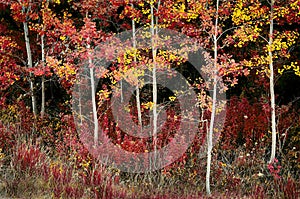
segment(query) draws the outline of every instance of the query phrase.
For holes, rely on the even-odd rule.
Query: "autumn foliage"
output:
[[[269,31],[271,11],[268,1],[256,0],[248,1],[238,0],[221,1],[218,10],[218,23],[216,23],[216,0],[187,0],[183,1],[163,0],[146,1],[112,0],[97,1],[93,0],[11,0],[0,0],[0,196],[13,198],[205,198],[206,145],[212,107],[210,87],[185,58],[162,48],[153,55],[151,46],[141,49],[126,49],[119,45],[106,46],[103,51],[97,52],[98,46],[113,39],[118,33],[126,31],[132,35],[131,29],[135,23],[136,33],[152,26],[168,29],[186,35],[206,51],[203,56],[208,62],[202,68],[209,80],[213,79],[211,60],[215,57],[215,69],[220,83],[219,93],[226,93],[226,116],[223,128],[213,131],[219,137],[213,148],[211,171],[212,197],[221,198],[243,197],[256,198],[300,198],[300,172],[300,61],[299,46],[300,0],[275,1],[273,8],[274,29],[271,44]],[[197,102],[193,108],[201,113],[193,125],[197,132],[187,150],[177,159],[165,167],[148,173],[135,173],[125,172],[99,160],[84,143],[94,139],[90,126],[77,121],[92,120],[82,116],[78,110],[74,111],[74,103],[84,98],[76,93],[73,86],[83,83],[83,91],[88,82],[80,82],[78,76],[87,64],[99,80],[95,88],[99,129],[104,132],[108,140],[121,149],[134,154],[147,153],[164,148],[173,140],[180,128],[188,132],[192,127],[182,125],[186,119],[194,119],[192,113],[185,113],[179,99],[187,94],[169,90],[162,85],[158,85],[157,107],[161,118],[166,120],[160,124],[157,136],[138,138],[127,132],[132,130],[131,125],[126,130],[117,123],[112,106],[126,113],[123,123],[139,125],[139,112],[142,118],[141,124],[145,127],[153,123],[153,85],[142,81],[143,76],[149,75],[155,63],[159,73],[164,67],[182,74],[197,95]],[[269,162],[272,137],[271,132],[270,77],[270,59],[274,66],[276,129],[276,157],[273,162]],[[121,101],[126,94],[126,83],[139,87],[140,110],[137,106],[137,91],[131,92],[127,106]],[[96,60],[100,57],[111,62],[103,71],[89,60]],[[118,156],[119,164],[132,161]],[[81,105],[92,106],[92,102],[87,100]],[[34,95],[37,113],[32,109]],[[151,5],[156,9],[151,17]],[[28,29],[28,38],[26,38],[26,25]],[[170,73],[167,78],[172,78],[174,74]],[[193,98],[186,101],[194,103]],[[150,32],[145,38],[151,38]],[[214,39],[218,41],[214,47]]]

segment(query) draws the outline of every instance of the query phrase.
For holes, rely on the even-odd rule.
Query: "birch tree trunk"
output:
[[[269,163],[272,163],[274,161],[276,152],[276,123],[275,106],[275,102],[274,83],[274,78],[273,59],[272,49],[273,41],[273,32],[274,26],[273,17],[274,19],[273,12],[274,4],[274,0],[271,0],[270,5],[271,7],[270,12],[270,23],[269,36],[269,40],[268,44],[269,46],[268,50],[269,60],[270,77],[269,79],[270,87],[270,91],[271,111],[271,123],[272,139],[271,154],[270,158]]]
[[[41,109],[40,115],[41,113],[41,118],[43,118],[45,113],[45,78],[43,74],[42,78],[41,87],[42,96]],[[44,39],[44,35],[45,34],[41,35],[41,42],[42,58],[42,65],[44,69],[45,61],[45,52]]]
[[[152,53],[153,61],[152,78],[153,90],[152,88],[153,100],[153,112],[152,110],[153,116],[153,130],[152,137],[153,135],[154,154],[154,163],[156,163],[157,153],[157,120],[158,116],[157,111],[157,87],[156,68],[156,54],[155,39],[156,33],[155,35],[154,18],[154,7],[152,3],[151,5],[151,37]],[[155,164],[154,167],[156,166]]]
[[[32,68],[33,66],[32,58],[32,54],[30,44],[29,35],[28,24],[25,20],[25,22],[23,22],[23,26],[24,32],[25,41],[27,56],[27,60],[28,68]],[[33,75],[34,74],[30,73],[29,81],[30,85],[30,92],[32,104],[32,110],[35,117],[37,116],[37,112],[36,99],[34,91],[34,86]]]
[[[140,96],[139,83],[137,80],[136,91],[136,102],[138,118],[138,122],[140,129],[141,131],[142,129],[142,118],[141,111]],[[133,18],[132,21],[132,31],[133,41],[133,45],[134,51],[136,51],[136,33],[135,22]],[[135,52],[134,54],[134,62],[137,63],[137,60]]]
[[[98,144],[98,131],[99,127],[98,122],[97,110],[96,101],[96,93],[94,75],[94,68],[92,66],[92,60],[90,52],[88,52],[88,61],[89,65],[90,79],[91,88],[92,106],[93,117],[94,129],[94,146],[95,148]],[[91,47],[90,48],[90,44],[88,44],[87,45],[87,50],[89,51]],[[89,38],[87,39],[89,40]],[[87,42],[89,43],[89,41]]]
[[[207,137],[207,161],[206,180],[206,189],[207,195],[211,195],[210,184],[210,176],[212,152],[212,139],[214,128],[214,124],[216,108],[217,92],[217,64],[218,48],[217,44],[218,30],[218,16],[219,4],[219,0],[217,0],[216,13],[215,25],[215,29],[213,37],[214,45],[214,54],[213,67],[214,65],[213,74],[213,91],[212,104],[211,119],[209,129],[209,133]]]

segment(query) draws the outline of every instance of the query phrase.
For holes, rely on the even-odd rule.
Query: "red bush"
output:
[[[267,135],[269,127],[268,119],[270,115],[270,109],[269,104],[267,99],[261,98],[260,101],[256,101],[251,103],[245,98],[240,99],[237,97],[232,97],[229,102],[226,111],[226,119],[223,130],[221,136],[221,145],[223,149],[234,149],[244,144],[246,144],[247,149],[252,149],[256,145],[262,142],[264,136]]]

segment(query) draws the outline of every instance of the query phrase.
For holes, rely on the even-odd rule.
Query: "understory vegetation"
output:
[[[226,1],[212,0],[148,0],[144,1],[114,0],[0,0],[0,198],[139,198],[144,199],[187,198],[280,198],[295,199],[300,198],[300,42],[299,38],[300,0],[277,1],[271,0],[230,0]],[[182,136],[180,143],[171,148],[165,159],[174,161],[166,166],[146,172],[127,172],[96,157],[93,148],[110,141],[119,150],[132,154],[134,158],[129,160],[120,153],[119,157],[114,157],[120,165],[138,161],[139,154],[155,153],[172,143],[179,131],[190,134],[193,128],[196,132],[194,137]],[[193,66],[188,56],[203,48],[203,60],[198,60],[201,70]],[[154,125],[148,137],[134,136],[132,130],[135,125],[142,129]],[[182,91],[182,82],[173,80],[179,72],[192,89]],[[169,37],[166,30],[171,30],[192,40],[192,45],[182,37]],[[182,148],[179,147],[189,141],[187,149],[177,158],[172,157]],[[224,106],[217,106],[218,96],[224,96]],[[181,54],[171,50],[180,41]],[[218,116],[223,111],[225,121],[218,123]],[[117,38],[124,31],[130,39]],[[170,80],[174,90],[162,84]],[[164,69],[168,70],[165,76],[159,76]],[[194,91],[196,98],[187,97]],[[82,111],[82,107],[93,107]],[[158,39],[159,34],[167,37]],[[101,69],[103,63],[110,63]],[[145,160],[144,165],[149,166]]]

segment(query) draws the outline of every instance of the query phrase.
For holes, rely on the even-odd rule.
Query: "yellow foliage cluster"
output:
[[[9,36],[0,36],[0,52],[5,52],[10,50],[8,49],[17,48],[17,46],[18,46],[16,42],[12,40],[13,39]],[[5,49],[2,47],[5,46]],[[7,45],[4,45],[5,44]]]
[[[123,52],[123,56],[119,56],[117,59],[117,61],[119,64],[123,64],[124,66],[128,66],[130,64],[135,60],[133,59],[140,60],[141,60],[141,56],[138,50],[133,48],[129,48],[131,49],[126,49],[124,53]]]
[[[8,105],[7,108],[4,108],[0,110],[0,116],[1,122],[6,123],[10,123],[15,122],[19,120],[19,116],[20,112],[19,113],[18,105],[16,104],[12,105]],[[21,96],[17,99],[19,100],[22,96]]]
[[[262,56],[257,56],[248,61],[244,61],[245,66],[249,67],[253,67],[263,65],[265,65],[269,63],[268,58],[267,56],[261,55]]]
[[[167,63],[177,62],[180,63],[184,62],[184,58],[180,56],[176,55],[173,53],[168,51],[162,50],[160,50],[158,54],[158,56],[159,56]]]
[[[77,163],[79,163],[79,166],[84,169],[86,170],[90,167],[91,163],[92,160],[90,156],[86,156],[88,157],[86,159],[81,156],[77,151],[71,151],[72,154],[70,155],[69,160],[70,161],[76,164],[74,164],[75,169],[78,169]]]
[[[279,8],[275,8],[274,10],[277,16],[280,17],[285,17],[285,15],[289,14],[289,8],[287,7],[277,7]]]
[[[149,14],[150,13],[150,9],[148,8],[143,7],[142,9],[142,13],[145,15]]]
[[[235,30],[235,34],[233,35],[233,39],[237,39],[238,37],[238,42],[235,44],[233,45],[236,47],[243,47],[244,44],[250,41],[253,42],[258,38],[260,34],[262,29],[256,25],[254,26],[244,26],[239,29],[237,29]]]
[[[169,97],[170,101],[175,101],[176,97],[177,96],[171,96]]]
[[[150,101],[146,103],[142,103],[142,106],[146,108],[147,109],[148,109],[152,110],[154,103]]]
[[[60,38],[63,42],[66,38],[65,36],[60,36]]]
[[[55,71],[56,75],[57,75],[61,78],[65,78],[66,80],[70,80],[72,75],[75,75],[76,73],[76,69],[72,64],[66,63],[62,63],[61,60],[58,60],[52,57],[48,56],[47,58],[46,56],[46,61],[47,65]]]
[[[57,75],[60,77],[64,77],[68,80],[70,79],[68,78],[72,75],[75,75],[76,73],[75,69],[72,65],[67,63],[63,63],[60,67],[57,68]]]
[[[203,12],[203,2],[199,1],[193,1],[193,2],[189,0],[188,2],[189,4],[189,8],[186,7],[185,1],[176,1],[174,5],[170,5],[170,12],[175,14],[176,18],[177,16],[176,20],[175,18],[171,19],[173,22],[179,19],[177,19],[178,18],[186,20],[188,22],[189,22],[198,18],[200,13]]]
[[[112,92],[106,89],[102,90],[100,90],[97,94],[97,95],[99,98],[100,102],[104,101],[108,99],[111,93]]]
[[[268,65],[270,61],[270,57],[267,55],[263,55],[259,56],[256,56],[249,60],[244,60],[243,62],[246,67],[252,68],[256,68],[256,74],[262,73],[261,74],[264,78],[265,74],[268,76],[269,76],[270,72]]]
[[[287,6],[283,7],[276,7],[275,6],[274,11],[276,15],[275,18],[278,17],[282,17],[282,18],[286,17],[286,15],[290,14],[291,11],[297,11],[299,12],[295,14],[298,16],[300,16],[300,7],[299,5],[300,1],[298,0],[294,0],[294,2],[290,2]]]
[[[248,25],[252,24],[255,20],[260,19],[260,20],[267,19],[266,11],[262,8],[260,2],[253,2],[251,5],[245,6],[243,0],[239,0],[235,5],[234,11],[232,15],[232,20],[234,24],[239,25],[247,23]]]
[[[295,31],[284,31],[286,32],[282,32],[275,34],[275,39],[273,40],[273,44],[271,50],[273,51],[288,50],[288,48],[295,44],[297,39],[298,39],[299,35],[299,33]]]
[[[288,65],[284,65],[283,68],[279,69],[278,68],[278,73],[281,74],[283,74],[283,72],[289,70],[293,70],[296,75],[299,76],[300,76],[300,67],[298,63],[299,62],[292,62]]]
[[[295,1],[290,4],[289,4],[291,9],[294,10],[298,10],[297,16],[300,16],[300,0],[295,0]]]
[[[296,42],[299,38],[299,33],[295,31],[286,31],[280,32],[275,29],[271,37],[273,38],[270,46],[269,42],[270,38],[267,31],[263,31],[268,27],[270,23],[270,8],[268,9],[260,4],[258,0],[253,0],[249,2],[239,0],[235,5],[234,11],[232,15],[232,20],[234,24],[238,26],[234,31],[233,40],[234,38],[236,42],[234,46],[237,47],[242,47],[249,42],[263,42],[265,47],[263,49],[262,54],[253,57],[243,62],[246,67],[257,68],[257,74],[262,72],[262,75],[268,75],[270,72],[268,66],[270,62],[279,59],[286,59],[290,58],[290,54],[289,50]],[[275,7],[273,19],[276,19],[278,17],[283,17],[289,13],[291,7],[296,7],[299,5],[290,5],[286,7]],[[290,65],[286,65],[282,68],[278,69],[279,74],[281,74],[286,70],[292,70],[298,75],[300,74],[299,67],[294,61]],[[269,57],[269,52],[272,52],[272,60],[270,56]]]

